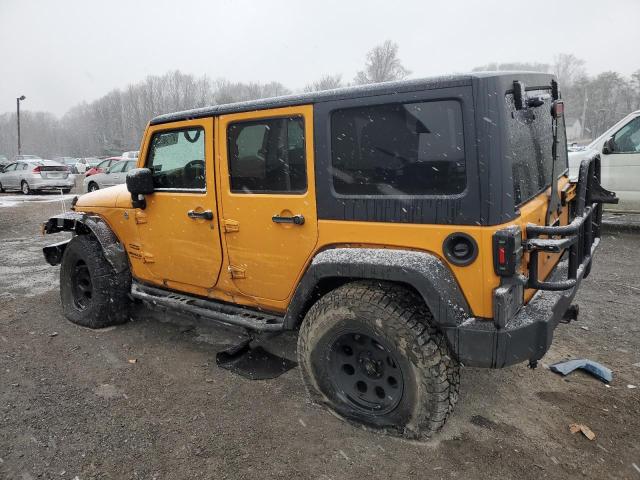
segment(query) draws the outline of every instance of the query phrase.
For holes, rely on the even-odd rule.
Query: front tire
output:
[[[298,354],[304,381],[312,400],[326,406],[345,419],[413,439],[428,437],[442,428],[458,397],[459,377],[459,365],[450,355],[445,341],[429,324],[431,316],[421,297],[403,287],[390,283],[354,282],[338,288],[321,298],[308,312],[299,333]]]
[[[101,246],[95,237],[88,235],[80,235],[74,237],[66,248],[61,262],[60,279],[60,288],[63,313],[72,323],[95,329],[125,323],[129,317],[131,277],[128,269],[123,272],[117,273],[104,257]]]

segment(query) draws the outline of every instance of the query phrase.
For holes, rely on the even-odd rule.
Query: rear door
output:
[[[217,283],[222,261],[222,253],[218,221],[215,188],[213,122],[211,118],[190,121],[176,122],[148,127],[139,165],[153,170],[154,193],[146,196],[147,209],[135,211],[141,242],[140,246],[134,244],[152,276],[149,280],[178,290],[193,291],[189,286],[211,289]]]
[[[220,153],[220,193],[230,274],[237,288],[248,296],[273,300],[284,300],[289,296],[317,241],[317,223],[313,153],[312,105],[220,116],[217,130]]]

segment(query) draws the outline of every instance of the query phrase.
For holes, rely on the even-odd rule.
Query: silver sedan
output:
[[[68,168],[61,163],[50,160],[19,160],[8,165],[0,171],[0,192],[7,190],[19,190],[26,195],[38,190],[49,190],[57,191],[61,190],[65,193],[69,193],[74,186],[74,178],[70,173]]]
[[[114,164],[102,173],[95,174],[85,178],[83,182],[83,189],[86,193],[116,185],[125,183],[127,172],[136,167],[137,160],[128,160],[120,161]]]

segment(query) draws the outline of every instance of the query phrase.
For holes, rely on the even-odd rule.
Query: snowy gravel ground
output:
[[[99,331],[85,330],[66,321],[61,314],[58,291],[58,269],[45,265],[40,247],[58,239],[39,236],[39,224],[62,207],[54,201],[34,200],[0,208],[0,479],[189,479],[204,478],[259,479],[443,478],[593,479],[640,478],[640,388],[632,389],[628,385],[640,386],[640,255],[640,235],[621,233],[604,237],[592,274],[584,283],[577,299],[581,309],[579,322],[558,327],[553,347],[536,371],[521,365],[498,371],[463,369],[460,402],[443,431],[429,442],[410,442],[354,427],[309,403],[297,368],[271,381],[250,381],[216,367],[215,353],[238,340],[240,333],[171,314],[137,310],[128,324]],[[613,369],[614,381],[608,386],[579,371],[563,379],[544,366],[566,358],[591,358]],[[289,334],[264,343],[273,352],[295,359],[295,335]],[[570,423],[586,424],[596,435],[595,441],[569,431]],[[10,202],[14,195],[0,195],[0,202]]]

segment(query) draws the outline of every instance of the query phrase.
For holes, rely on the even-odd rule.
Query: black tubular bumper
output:
[[[603,203],[617,203],[616,195],[600,187],[600,159],[598,155],[582,161],[576,192],[576,198],[571,211],[571,224],[562,226],[552,226],[526,225],[527,238],[523,243],[525,251],[529,252],[528,278],[515,275],[505,280],[501,286],[494,291],[494,321],[471,318],[456,326],[443,327],[449,345],[460,362],[468,366],[500,368],[516,364],[528,360],[534,362],[543,357],[551,345],[555,328],[561,320],[575,317],[576,310],[570,308],[581,281],[589,275],[594,253],[600,243],[600,227]],[[561,260],[547,279],[538,279],[538,252],[557,253],[562,254]],[[521,306],[524,286],[538,290],[526,306]]]
[[[581,268],[577,273],[574,286],[564,290],[539,290],[527,305],[522,307],[506,324],[503,328],[498,328],[494,323],[485,319],[470,319],[455,327],[449,327],[444,329],[448,342],[460,362],[467,366],[491,368],[501,368],[527,361],[536,361],[543,357],[551,345],[555,328],[564,317],[570,307],[587,268]],[[555,282],[567,277],[569,270],[569,259],[563,258],[548,279]],[[595,239],[591,248],[591,256],[598,247],[599,239]]]

